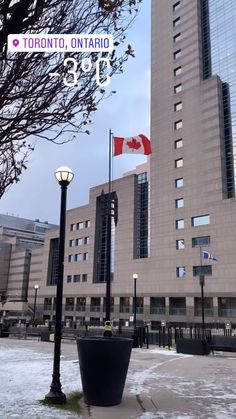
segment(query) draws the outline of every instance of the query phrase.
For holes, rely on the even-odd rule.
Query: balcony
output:
[[[120,306],[119,311],[121,313],[130,313],[130,307],[124,306]]]
[[[76,305],[76,311],[81,312],[83,311],[84,312],[86,307],[84,306],[86,305]]]
[[[212,317],[214,315],[214,311],[212,307],[211,309],[204,309],[204,313],[206,317]],[[200,309],[195,309],[194,312],[194,316],[198,317],[202,316],[202,310]]]
[[[91,305],[90,308],[90,312],[100,312],[101,310],[101,306],[99,305]]]
[[[74,311],[74,305],[65,305],[65,311]]]
[[[235,319],[236,315],[236,309],[224,309],[218,308],[218,313],[219,317],[224,317],[229,318],[234,317]]]
[[[169,310],[169,315],[184,316],[186,315],[186,308],[180,308],[170,307]]]
[[[150,307],[150,314],[165,315],[165,307]]]

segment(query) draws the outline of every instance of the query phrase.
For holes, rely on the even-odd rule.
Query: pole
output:
[[[112,147],[112,132],[110,128],[109,133],[109,178],[108,191],[107,214],[107,220],[106,249],[106,321],[110,321],[110,315],[111,307],[110,309],[111,291],[111,161],[112,157],[111,153]]]
[[[204,336],[205,326],[205,316],[204,309],[205,311],[204,302],[204,284],[205,280],[204,275],[200,275],[200,279],[201,293],[201,300],[202,316],[202,328],[203,334]]]
[[[134,277],[134,332],[136,336],[136,318],[137,306],[137,302],[136,287],[136,283],[137,279],[138,278]]]
[[[61,188],[61,199],[60,222],[59,245],[58,275],[56,297],[56,313],[54,345],[54,360],[53,367],[52,382],[50,387],[50,391],[45,397],[46,400],[52,403],[57,404],[62,404],[66,403],[66,398],[65,394],[61,391],[60,374],[60,364],[61,342],[61,331],[62,327],[61,323],[62,319],[62,307],[63,285],[64,263],[65,235],[66,211],[66,200],[67,188],[68,182],[64,181],[60,182]]]
[[[35,293],[34,302],[33,317],[33,326],[35,325],[35,321],[36,307],[37,294],[38,288],[35,288]]]
[[[199,281],[201,289],[201,304],[202,322],[202,329],[203,337],[204,339],[205,331],[205,315],[204,298],[204,290],[205,278],[203,274],[202,273],[202,248],[200,245],[200,270]]]

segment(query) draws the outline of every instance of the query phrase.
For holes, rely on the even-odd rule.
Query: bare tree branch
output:
[[[110,95],[104,88],[98,86],[96,79],[97,70],[96,63],[99,58],[107,58],[110,63],[110,70],[106,69],[105,64],[100,65],[100,74],[102,83],[109,74],[110,77],[123,72],[123,65],[130,56],[135,56],[132,47],[126,44],[126,31],[138,12],[140,0],[9,0],[0,0],[0,171],[0,198],[11,183],[19,180],[20,174],[26,166],[28,152],[27,145],[37,138],[44,139],[58,143],[63,143],[71,140],[79,133],[89,133],[87,126],[91,123],[93,114],[96,110],[101,100]],[[19,33],[45,33],[58,34],[62,33],[113,34],[115,48],[112,52],[76,53],[38,53],[34,52],[12,53],[7,52],[7,35]],[[67,58],[76,59],[78,83],[76,87],[68,87],[63,82],[64,77],[70,81],[67,70],[71,68],[72,62],[65,66],[63,61]],[[85,72],[82,67],[82,61],[86,58],[92,59],[92,68],[89,72]],[[61,77],[50,77],[49,73],[59,73]],[[6,170],[10,174],[7,182]],[[9,160],[6,165],[7,155]]]

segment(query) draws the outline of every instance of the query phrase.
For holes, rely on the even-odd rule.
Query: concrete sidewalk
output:
[[[122,402],[120,405],[112,407],[97,407],[81,404],[82,409],[81,418],[90,419],[132,419],[136,418],[149,419],[159,418],[168,419],[196,418],[205,419],[236,419],[236,354],[232,353],[205,356],[187,356],[154,347],[150,349],[133,349]],[[53,345],[47,342],[29,341],[23,341],[15,339],[0,339],[0,380],[1,384],[0,401],[0,419],[30,419],[79,419],[77,414],[61,411],[52,407],[42,406],[39,402],[49,390],[51,381],[53,354]],[[61,381],[65,394],[69,395],[73,391],[81,390],[81,384],[76,343],[62,343],[61,372]]]
[[[236,418],[236,355],[228,353],[205,356],[188,356],[153,348],[149,350],[139,349],[133,350],[122,405],[105,408],[90,406],[84,406],[84,417],[96,419],[159,418],[177,419],[187,418],[191,419],[198,418],[205,419],[212,418],[221,419]]]

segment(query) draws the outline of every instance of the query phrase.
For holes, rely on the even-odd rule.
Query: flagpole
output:
[[[110,128],[109,133],[109,174],[108,191],[107,214],[107,221],[106,252],[106,321],[110,321],[110,314],[111,308],[110,310],[111,288],[111,176],[112,146],[112,132]]]
[[[205,338],[205,314],[204,297],[204,290],[205,278],[203,273],[202,272],[202,247],[200,244],[200,269],[199,282],[201,289],[201,303],[202,321],[202,326],[203,338]]]
[[[109,131],[109,195],[111,192],[111,181],[112,183],[111,174],[112,158],[112,138],[113,134],[110,128]]]

